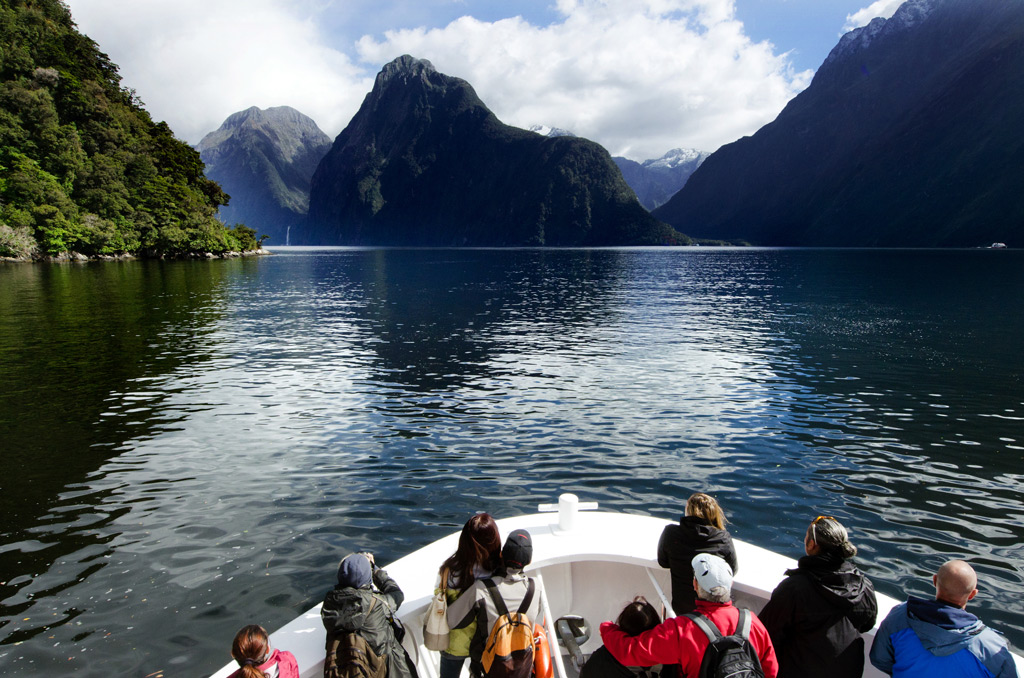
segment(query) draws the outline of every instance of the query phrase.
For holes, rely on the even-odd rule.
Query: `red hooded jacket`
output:
[[[694,622],[683,616],[668,619],[656,627],[636,636],[629,636],[612,622],[601,623],[600,630],[604,645],[619,662],[628,666],[648,666],[656,664],[677,664],[681,666],[682,678],[697,678],[705,650],[709,644],[707,636]],[[752,614],[749,639],[759,658],[766,678],[775,678],[778,673],[778,662],[768,633],[758,618]],[[710,619],[724,636],[733,634],[738,627],[739,611],[730,603],[715,603],[697,599],[697,612]]]

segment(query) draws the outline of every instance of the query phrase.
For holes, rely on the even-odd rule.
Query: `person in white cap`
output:
[[[629,636],[612,622],[601,623],[600,630],[604,645],[619,662],[628,666],[648,666],[656,664],[679,664],[682,678],[698,678],[701,664],[710,641],[696,621],[685,615],[668,619],[654,628],[636,636]],[[692,559],[694,574],[693,586],[697,594],[696,613],[708,619],[724,637],[736,634],[741,612],[731,603],[732,570],[728,563],[719,556],[702,553]],[[769,635],[754,613],[748,613],[750,618],[749,643],[756,653],[766,678],[776,678],[778,671],[778,663]]]

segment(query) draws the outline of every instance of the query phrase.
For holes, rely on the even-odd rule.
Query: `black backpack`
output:
[[[694,613],[684,615],[700,627],[709,640],[709,645],[705,651],[700,667],[699,678],[764,678],[764,673],[757,654],[749,639],[751,623],[751,613],[745,609],[740,609],[736,633],[729,636],[723,636],[714,623],[702,615]]]

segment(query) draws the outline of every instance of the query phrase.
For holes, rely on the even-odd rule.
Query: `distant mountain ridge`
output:
[[[685,183],[689,177],[710,154],[706,152],[690,149],[677,148],[669,151],[659,158],[646,160],[639,162],[620,156],[613,156],[612,160],[620,170],[626,182],[633,190],[641,204],[649,211],[653,210],[668,201]],[[533,125],[528,130],[548,137],[575,136],[571,131],[561,128],[542,125]]]
[[[260,109],[254,106],[229,116],[219,129],[206,135],[197,146],[208,176],[218,182],[231,199],[228,205],[220,209],[220,216],[226,222],[242,222],[259,233],[269,235],[270,243],[281,245],[287,242],[289,228],[304,218],[308,210],[310,181],[318,163],[330,148],[331,140],[309,117],[292,108],[285,106]]]
[[[995,241],[1024,243],[1024,137],[1019,130],[1024,114],[1024,3],[995,0],[912,0],[903,4],[889,20],[877,19],[843,37],[820,68],[809,87],[791,101],[775,120],[751,136],[723,147],[704,162],[678,194],[653,214],[694,237],[739,238],[766,245],[891,246],[974,246]]]
[[[641,163],[622,157],[612,157],[622,173],[624,178],[634,191],[643,206],[649,210],[653,210],[665,203],[680,190],[692,174],[710,154],[692,149],[677,148],[669,151],[660,158],[646,160]]]
[[[358,112],[318,166],[312,180],[308,218],[300,234],[293,231],[292,242],[307,244],[468,246],[577,246],[684,243],[689,239],[651,217],[636,200],[606,151],[593,141],[569,136],[547,137],[500,123],[466,81],[439,73],[429,62],[405,55],[384,66]]]

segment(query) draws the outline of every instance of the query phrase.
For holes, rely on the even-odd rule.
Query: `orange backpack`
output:
[[[486,678],[531,678],[534,668],[534,625],[526,613],[534,597],[535,583],[532,579],[528,579],[527,593],[517,611],[511,614],[492,579],[484,579],[485,583],[498,613],[485,645],[481,660]]]

